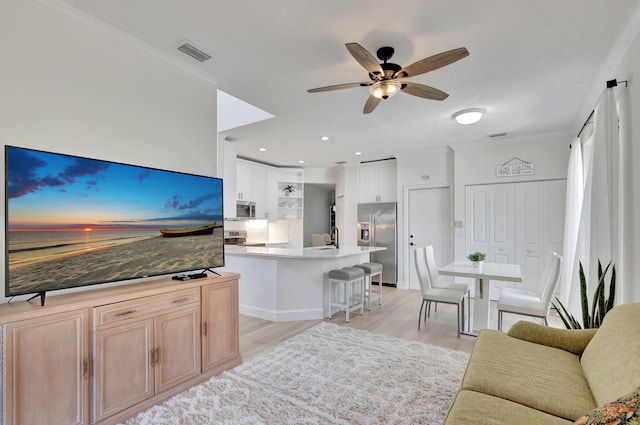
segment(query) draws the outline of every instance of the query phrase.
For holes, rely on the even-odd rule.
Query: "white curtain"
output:
[[[599,260],[606,266],[610,261],[616,265],[617,279],[616,304],[625,303],[628,282],[623,281],[629,266],[627,257],[630,251],[630,235],[624,232],[629,232],[631,192],[629,143],[627,131],[619,128],[625,128],[628,112],[625,86],[614,89],[607,89],[601,97],[595,109],[592,135],[582,140],[582,160],[584,188],[581,208],[579,213],[575,210],[579,197],[574,194],[570,201],[568,192],[565,228],[569,228],[569,232],[575,231],[575,220],[579,223],[576,234],[565,234],[565,254],[572,269],[566,270],[565,279],[567,308],[577,318],[581,318],[579,279],[579,262],[583,265],[587,279],[587,292],[591,298],[597,282],[597,265]],[[575,178],[579,173],[571,170],[571,166],[579,165],[572,151],[568,180],[568,190],[575,189],[578,185],[569,186],[569,178]]]
[[[572,143],[568,168],[565,219],[562,273],[561,283],[573,281],[573,273],[577,271],[577,263],[574,268],[575,255],[578,238],[579,225],[583,199],[584,189],[584,185],[582,157],[582,148],[580,140],[578,138]],[[561,288],[560,297],[561,302],[566,306],[568,304],[570,284],[563,284]]]

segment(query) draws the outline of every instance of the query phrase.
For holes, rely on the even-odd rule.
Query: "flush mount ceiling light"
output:
[[[370,94],[375,97],[379,99],[387,99],[393,96],[400,91],[401,85],[399,81],[393,80],[383,80],[377,82],[369,87]]]
[[[261,152],[265,152],[268,150],[265,148],[259,148],[258,150]]]
[[[466,125],[473,124],[479,121],[483,116],[486,111],[481,108],[471,108],[456,112],[452,116],[459,124]]]
[[[329,136],[322,136],[321,139],[323,141],[328,141],[330,139]]]

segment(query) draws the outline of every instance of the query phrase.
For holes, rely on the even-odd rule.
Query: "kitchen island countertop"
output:
[[[344,246],[337,248],[331,245],[318,247],[298,248],[244,246],[225,245],[225,255],[236,256],[262,256],[278,258],[286,258],[293,259],[297,258],[304,259],[325,259],[346,257],[385,250],[385,247]]]

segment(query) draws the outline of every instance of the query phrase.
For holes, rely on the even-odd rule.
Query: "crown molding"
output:
[[[60,0],[20,0],[23,2],[33,6],[82,29],[91,32],[102,34],[110,38],[118,41],[154,59],[164,63],[183,72],[190,77],[203,83],[217,88],[218,82],[212,75],[173,56],[164,51],[128,34],[121,30],[86,13]]]

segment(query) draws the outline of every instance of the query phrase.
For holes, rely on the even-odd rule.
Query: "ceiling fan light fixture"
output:
[[[482,118],[486,111],[481,108],[470,108],[455,112],[452,116],[459,124],[464,125],[468,125],[473,124],[477,122]]]
[[[387,99],[393,96],[399,92],[401,88],[401,84],[397,81],[393,80],[383,80],[377,82],[369,87],[370,94],[375,97],[379,99]]]

